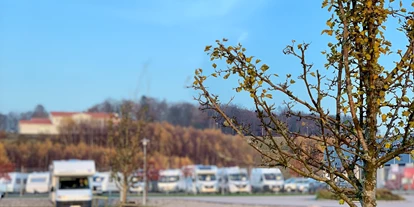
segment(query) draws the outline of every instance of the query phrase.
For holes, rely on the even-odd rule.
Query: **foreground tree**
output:
[[[377,169],[393,158],[398,158],[399,154],[412,152],[414,144],[412,135],[414,127],[414,102],[413,98],[414,64],[414,24],[413,13],[407,12],[401,2],[397,10],[390,7],[392,1],[378,0],[324,0],[323,4],[333,15],[326,23],[328,28],[321,33],[335,37],[336,41],[328,44],[329,52],[322,52],[327,58],[326,68],[332,71],[332,76],[316,69],[306,60],[306,52],[310,45],[306,43],[298,44],[294,42],[283,50],[285,54],[298,58],[301,64],[299,77],[295,79],[289,74],[281,81],[276,71],[252,56],[247,55],[241,44],[234,46],[227,46],[226,39],[217,42],[217,46],[207,46],[205,50],[211,57],[212,61],[225,59],[227,65],[226,69],[220,69],[219,63],[213,63],[214,72],[205,76],[202,69],[196,70],[193,88],[201,93],[198,99],[203,109],[214,110],[217,114],[216,118],[225,126],[233,129],[245,137],[250,144],[262,155],[264,162],[270,166],[282,166],[288,168],[301,175],[325,182],[341,199],[341,203],[345,202],[351,206],[355,206],[347,190],[338,185],[338,180],[348,183],[352,186],[352,193],[364,207],[376,206],[376,179]],[[236,76],[239,84],[234,90],[238,92],[247,92],[252,100],[264,131],[263,136],[256,136],[249,127],[225,113],[225,107],[216,95],[207,88],[209,78],[222,77],[227,80],[231,76]],[[272,100],[272,95],[286,96],[286,115],[314,123],[319,129],[311,134],[299,131],[291,131],[275,114],[276,107]],[[405,35],[407,44],[406,48],[391,52],[391,42],[384,37],[385,25],[388,18],[399,20],[401,27],[397,29]],[[308,97],[296,96],[291,86],[299,81],[303,84]],[[311,114],[306,116],[293,110],[298,105],[305,108]],[[331,99],[336,103],[333,111],[322,104]],[[384,64],[384,56],[399,59],[393,64]],[[351,121],[343,119],[343,115],[351,115]],[[296,162],[301,163],[302,168],[292,164]],[[307,147],[303,147],[303,142],[307,140]],[[379,127],[385,130],[379,134]],[[357,169],[362,171],[360,176]]]
[[[4,178],[9,179],[8,173],[13,171],[14,170],[14,166],[13,165],[10,161],[8,157],[5,149],[2,143],[0,141],[0,178]]]
[[[108,144],[111,148],[111,153],[108,154],[108,158],[110,159],[111,177],[115,180],[117,185],[120,190],[120,203],[127,203],[127,195],[128,191],[133,184],[133,178],[134,172],[136,172],[142,162],[141,143],[145,122],[143,118],[141,108],[137,113],[134,109],[131,104],[126,103],[121,108],[120,120],[111,120],[109,126]]]

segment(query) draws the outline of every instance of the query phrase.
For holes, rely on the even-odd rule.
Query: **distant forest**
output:
[[[164,100],[160,100],[153,98],[142,96],[139,102],[133,102],[130,100],[121,100],[121,101],[109,99],[92,106],[84,111],[91,112],[112,112],[119,113],[122,105],[127,102],[131,102],[137,106],[146,106],[148,109],[147,113],[148,121],[153,122],[167,122],[175,126],[188,127],[192,127],[198,129],[218,129],[227,134],[235,134],[232,129],[223,127],[222,123],[218,123],[210,117],[214,116],[213,111],[200,111],[198,106],[187,102],[177,103],[169,103]],[[38,105],[31,111],[23,112],[21,113],[11,112],[7,114],[0,114],[0,134],[9,133],[18,133],[18,120],[28,120],[32,118],[48,117],[48,112],[43,105]],[[234,105],[229,105],[226,109],[226,113],[233,117],[237,117],[239,122],[249,126],[252,133],[256,135],[262,135],[262,130],[259,119],[257,119],[255,111]],[[309,120],[299,120],[295,117],[287,116],[284,109],[280,108],[275,114],[280,119],[286,123],[290,131],[299,131],[308,134],[318,134],[319,129]]]
[[[138,103],[127,100],[118,101],[112,100],[106,100],[85,110],[89,112],[95,112],[120,113],[121,106],[126,103],[131,103],[136,107],[147,107],[146,116],[148,124],[145,130],[145,136],[151,139],[150,145],[148,149],[150,164],[153,169],[174,168],[189,164],[212,164],[220,166],[256,166],[261,164],[261,157],[255,150],[239,137],[235,136],[232,130],[224,127],[211,118],[214,114],[210,111],[200,111],[197,106],[189,103],[169,103],[152,98],[142,97]],[[56,136],[42,135],[36,139],[17,135],[18,129],[18,121],[50,116],[48,112],[42,105],[37,105],[33,111],[18,113],[0,114],[0,160],[2,159],[8,160],[17,168],[22,166],[29,170],[46,170],[51,160],[62,159],[92,159],[96,161],[99,170],[108,170],[110,159],[106,156],[111,149],[107,142],[108,129],[94,128],[86,124],[70,125],[61,128],[61,134]],[[259,120],[256,116],[255,111],[236,106],[228,106],[225,111],[232,116],[237,117],[239,122],[249,126],[253,133],[260,136],[262,132]],[[299,131],[310,134],[317,134],[318,130],[315,124],[309,121],[286,116],[286,111],[281,109],[274,114],[287,124],[291,131]],[[14,136],[8,137],[19,137],[23,139],[5,139],[1,143],[1,138],[7,138],[9,134]]]

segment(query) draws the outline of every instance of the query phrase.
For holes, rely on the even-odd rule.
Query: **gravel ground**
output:
[[[225,196],[212,196],[210,197],[150,197],[147,206],[154,207],[246,207],[250,206],[271,207],[343,207],[347,205],[339,205],[338,201],[326,200],[316,200],[310,196],[241,196],[237,197]],[[52,205],[48,199],[49,198],[20,198],[16,197],[14,198],[5,198],[0,201],[0,207],[51,207]],[[399,207],[414,207],[414,195],[404,196],[408,200],[402,201],[378,201],[378,207],[386,207],[390,206]],[[130,198],[137,203],[141,204],[140,198]],[[111,199],[109,203],[114,205],[115,199]],[[99,206],[104,206],[102,200]]]

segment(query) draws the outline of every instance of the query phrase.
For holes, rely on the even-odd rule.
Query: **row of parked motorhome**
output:
[[[158,179],[153,190],[159,192],[185,192],[190,194],[209,193],[240,193],[263,192],[279,192],[283,190],[292,191],[303,191],[308,190],[310,185],[304,185],[311,182],[304,178],[301,180],[297,178],[297,182],[291,179],[285,181],[283,176],[280,170],[276,168],[254,168],[249,172],[246,168],[234,167],[219,168],[212,165],[192,165],[177,169],[160,170],[158,173]],[[0,178],[0,192],[17,193],[23,190],[27,193],[49,193],[50,200],[58,206],[64,204],[87,206],[91,205],[93,193],[107,193],[119,191],[119,187],[110,172],[96,172],[94,160],[69,160],[65,161],[53,161],[48,172],[37,172],[28,174],[22,173],[9,173],[8,178]],[[134,184],[128,190],[133,193],[138,193],[142,192],[144,188],[143,177],[143,171],[141,170],[132,175],[130,179]],[[118,178],[122,179],[122,175],[118,174]]]
[[[247,193],[263,191],[282,191],[284,182],[283,176],[279,169],[275,168],[255,168],[251,170],[250,177],[247,168],[232,167],[220,168],[209,165],[191,165],[178,169],[172,169],[160,170],[158,173],[158,179],[152,191],[167,193],[172,192],[184,192],[192,194],[207,193]],[[93,182],[93,188],[95,193],[106,193],[119,191],[117,184],[111,177],[110,172],[99,172],[94,175]],[[138,174],[132,177],[134,184],[128,191],[138,193],[142,192],[144,187],[142,174]]]
[[[2,193],[17,193],[24,190],[27,193],[49,193],[50,200],[57,206],[92,206],[92,185],[93,177],[96,173],[95,166],[95,162],[92,160],[63,160],[61,161],[53,161],[48,172],[37,172],[28,174],[26,173],[8,173],[7,176],[0,179],[0,194],[5,195]]]

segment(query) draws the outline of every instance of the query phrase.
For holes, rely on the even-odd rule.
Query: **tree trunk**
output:
[[[127,202],[127,198],[128,186],[127,179],[125,175],[124,175],[122,179],[122,183],[121,187],[122,186],[120,194],[120,201],[123,205],[124,204]]]
[[[362,207],[375,207],[377,206],[376,199],[376,190],[377,168],[371,163],[366,163],[363,178],[364,179],[362,197],[360,201]]]

